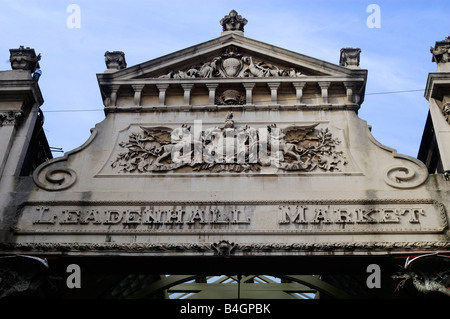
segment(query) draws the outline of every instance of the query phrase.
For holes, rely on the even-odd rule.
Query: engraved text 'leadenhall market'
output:
[[[68,209],[64,208],[56,209],[44,206],[35,207],[35,218],[32,224],[51,225],[137,225],[162,225],[185,224],[189,225],[214,224],[218,225],[251,224],[255,213],[254,208],[248,208],[247,206],[227,208],[223,206],[198,207],[184,208],[174,206],[168,207],[114,208],[107,208],[97,209],[87,208],[83,209],[73,208]],[[273,210],[268,212],[268,216],[278,225],[293,224],[366,224],[370,223],[419,224],[427,215],[423,208],[411,207],[396,207],[371,208],[354,206],[350,208],[344,206],[334,207],[325,205],[321,206],[293,205],[276,205]]]

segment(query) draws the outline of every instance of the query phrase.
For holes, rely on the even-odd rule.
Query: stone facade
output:
[[[17,159],[23,153],[25,138],[11,143],[5,132],[25,136],[32,120],[28,108],[37,108],[42,102],[37,84],[27,77],[20,80],[35,100],[30,107],[3,101],[0,114],[3,149],[2,174],[1,250],[8,253],[36,252],[40,254],[158,256],[321,256],[326,254],[363,256],[450,251],[448,228],[450,184],[443,174],[430,174],[423,162],[380,144],[372,136],[366,122],[358,117],[357,112],[364,100],[367,71],[359,68],[360,49],[341,49],[339,66],[244,37],[243,26],[248,22],[233,11],[221,21],[223,32],[220,37],[138,65],[127,67],[124,52],[106,52],[105,59],[107,70],[97,76],[107,117],[93,129],[91,137],[79,148],[41,164],[29,178],[21,178],[17,188]],[[436,132],[445,169],[449,170],[449,125],[446,110],[450,80],[447,73],[430,73],[427,92]],[[440,46],[432,53],[437,63],[448,63],[441,55]]]

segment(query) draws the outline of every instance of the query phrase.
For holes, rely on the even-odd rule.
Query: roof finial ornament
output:
[[[230,13],[220,20],[220,24],[222,25],[223,29],[222,35],[224,35],[233,32],[231,33],[236,33],[243,36],[244,28],[248,21],[240,15],[234,10],[231,10]]]

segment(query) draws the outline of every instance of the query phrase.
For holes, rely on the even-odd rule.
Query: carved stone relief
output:
[[[118,70],[126,68],[127,66],[125,59],[125,55],[124,52],[120,51],[109,51],[105,52],[105,63],[108,69],[114,69]]]
[[[23,116],[23,112],[21,111],[3,111],[5,112],[0,112],[0,127],[7,125],[15,125],[19,123]]]
[[[40,54],[36,56],[34,49],[27,47],[20,46],[19,49],[10,49],[10,58],[11,66],[13,70],[28,70],[34,72],[40,66],[38,61],[42,58]]]
[[[438,63],[446,63],[450,61],[450,37],[446,37],[443,41],[440,41],[436,42],[435,47],[430,47],[430,51],[432,54],[432,61]]]
[[[171,78],[175,79],[192,78],[206,78],[257,77],[293,77],[306,76],[294,68],[284,69],[272,64],[261,61],[251,56],[244,56],[238,52],[238,49],[234,46],[229,46],[222,55],[214,58],[210,62],[203,63],[199,66],[192,67],[187,70],[177,70],[171,71],[167,74],[161,76],[158,78]]]
[[[220,24],[222,25],[223,31],[233,31],[237,30],[240,31],[244,31],[244,26],[246,25],[248,21],[240,15],[234,10],[231,10],[230,13],[220,20]]]
[[[448,124],[450,124],[450,103],[448,102],[447,102],[443,104],[442,108],[442,112]]]
[[[323,129],[317,129],[318,123],[302,126],[294,125],[281,129],[274,124],[261,128],[247,126],[236,126],[233,119],[233,114],[229,112],[222,126],[210,127],[203,131],[197,126],[192,127],[185,125],[173,129],[165,127],[142,127],[140,132],[130,134],[128,140],[120,142],[119,146],[126,151],[118,154],[112,163],[111,167],[127,173],[136,172],[151,172],[176,170],[182,167],[188,167],[192,171],[208,171],[212,172],[229,171],[239,172],[250,171],[258,171],[264,166],[272,166],[285,171],[312,171],[319,170],[328,172],[341,170],[347,162],[342,152],[336,150],[336,146],[340,144],[339,140],[334,138],[327,128]]]
[[[231,89],[228,89],[218,93],[215,100],[215,104],[218,105],[242,105],[246,104],[246,97],[245,92],[240,91]]]
[[[361,49],[357,48],[342,48],[340,52],[340,63],[339,61],[340,66],[343,66],[349,68],[358,68],[359,66]]]

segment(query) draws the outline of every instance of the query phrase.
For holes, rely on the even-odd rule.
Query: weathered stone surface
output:
[[[2,243],[4,251],[69,252],[79,254],[107,254],[111,253],[161,255],[260,255],[351,254],[357,255],[420,252],[432,249],[449,250],[448,223],[450,185],[442,175],[429,174],[422,162],[378,143],[371,134],[368,126],[356,113],[363,103],[367,71],[356,67],[356,59],[336,65],[256,41],[231,32],[209,41],[135,66],[115,65],[113,71],[97,75],[107,117],[93,129],[91,137],[80,147],[39,166],[29,181],[33,187],[9,204],[16,215],[12,240]]]

